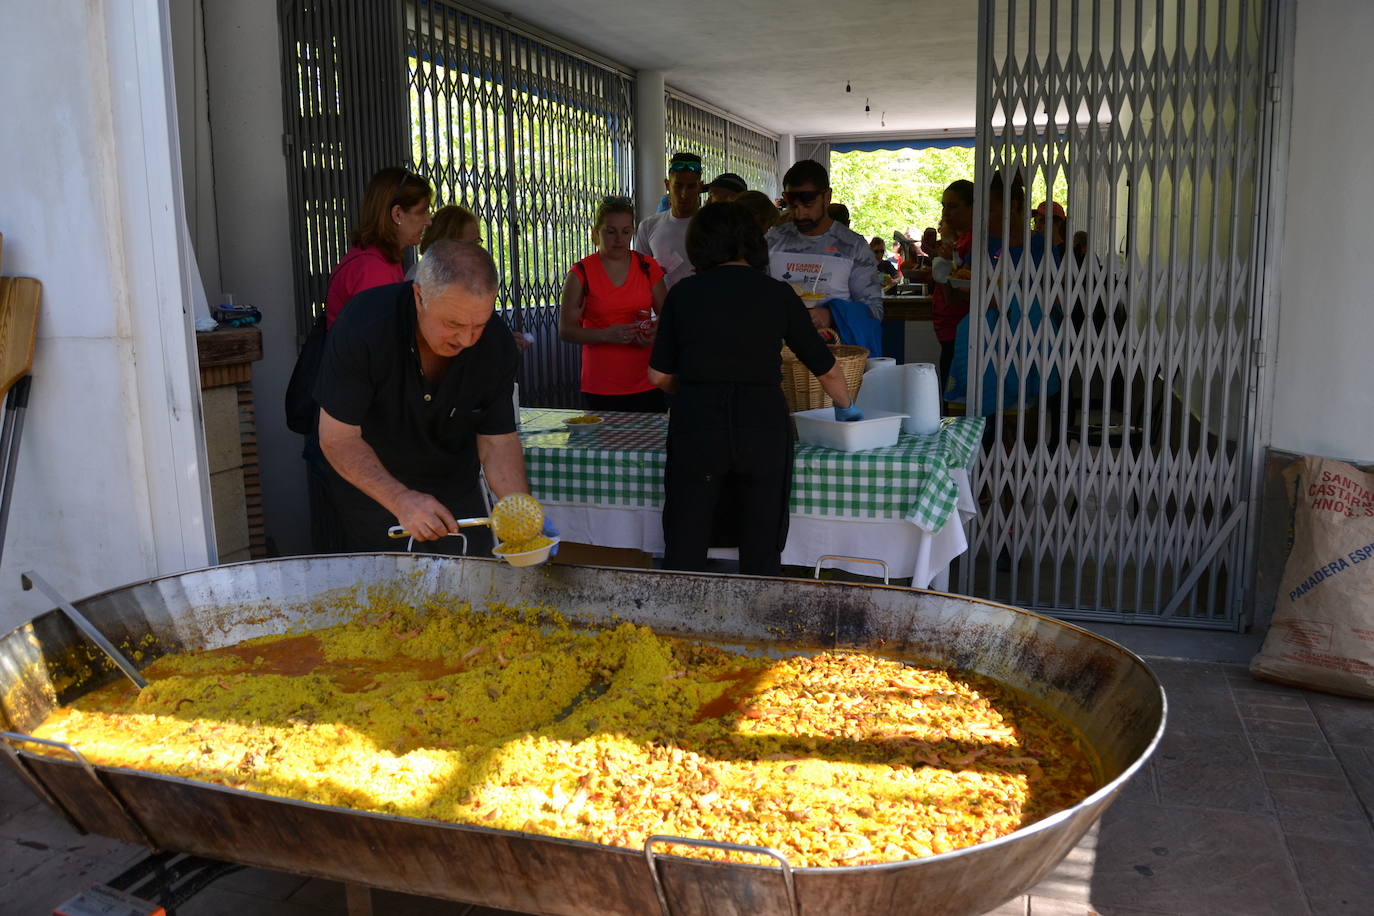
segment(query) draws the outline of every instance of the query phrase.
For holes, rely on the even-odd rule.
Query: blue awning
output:
[[[976,137],[967,137],[955,137],[897,138],[863,141],[839,141],[830,143],[830,152],[835,153],[844,153],[856,151],[895,151],[905,149],[927,149],[931,148],[944,149],[959,147],[975,147]]]

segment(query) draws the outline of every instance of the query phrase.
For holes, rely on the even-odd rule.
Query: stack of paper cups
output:
[[[938,432],[940,428],[940,394],[938,376],[935,365],[927,362],[902,365],[903,375],[902,383],[903,411],[909,415],[903,422],[902,428],[905,432],[915,435],[928,435]]]

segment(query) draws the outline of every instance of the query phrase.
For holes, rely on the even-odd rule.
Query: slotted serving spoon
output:
[[[524,493],[508,494],[496,502],[488,518],[466,518],[456,520],[457,529],[488,525],[499,542],[510,544],[519,544],[539,536],[543,528],[544,518],[542,507],[531,495]],[[388,535],[392,538],[405,538],[411,536],[409,531],[402,526],[396,525],[388,529]]]

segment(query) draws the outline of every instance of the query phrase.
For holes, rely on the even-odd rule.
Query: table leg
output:
[[[935,575],[930,584],[929,588],[935,591],[944,592],[949,592],[949,566],[946,565]]]
[[[347,916],[373,916],[372,897],[371,887],[345,883],[346,910]]]
[[[933,576],[930,568],[933,537],[931,533],[922,531],[920,538],[912,578],[912,587],[924,589],[929,587]]]

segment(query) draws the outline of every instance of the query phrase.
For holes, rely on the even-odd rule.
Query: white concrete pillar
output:
[[[778,153],[778,186],[780,190],[783,186],[782,179],[785,173],[796,160],[796,146],[795,135],[789,133],[780,135]]]
[[[664,193],[662,180],[666,169],[665,88],[663,71],[638,71],[636,86],[636,168],[634,185],[637,211],[641,219],[656,212],[659,201]]]

